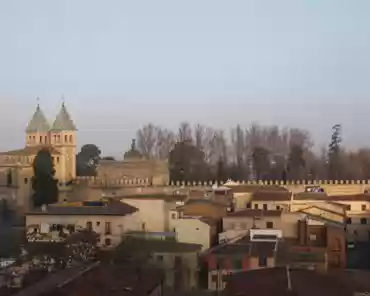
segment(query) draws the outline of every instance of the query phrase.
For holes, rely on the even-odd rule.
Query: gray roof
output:
[[[54,122],[51,128],[51,131],[76,131],[77,129],[66,108],[63,102],[61,109]]]
[[[138,211],[136,207],[117,201],[111,202],[93,205],[91,202],[91,206],[87,201],[83,206],[55,205],[50,205],[45,208],[47,209],[43,211],[42,208],[37,208],[27,214],[30,215],[88,215],[101,216],[108,215],[119,216],[123,216],[131,214]]]
[[[39,105],[38,104],[36,110],[31,119],[26,129],[27,134],[28,133],[39,132],[48,132],[50,128],[50,126],[44,114]]]

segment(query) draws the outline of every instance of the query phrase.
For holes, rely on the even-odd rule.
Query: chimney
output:
[[[298,240],[300,245],[302,246],[306,246],[307,244],[307,224],[306,220],[299,220],[298,223]]]

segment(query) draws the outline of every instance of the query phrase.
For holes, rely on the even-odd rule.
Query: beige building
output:
[[[45,206],[27,213],[26,218],[27,239],[30,241],[63,241],[68,235],[77,231],[87,229],[96,232],[99,236],[99,246],[108,248],[115,246],[121,242],[125,233],[138,230],[140,226],[137,218],[138,209],[127,204],[119,202],[111,202],[109,203],[96,201],[98,202],[85,202],[69,204],[56,204]]]
[[[141,227],[140,230],[150,232],[166,232],[171,231],[169,220],[170,216],[169,214],[171,210],[179,206],[183,205],[187,197],[183,195],[150,194],[148,195],[141,195],[125,196],[121,198],[121,201],[130,205],[138,209],[138,219],[140,222]]]
[[[152,185],[157,186],[164,186],[169,184],[169,174],[168,163],[165,161],[147,159],[143,157],[136,147],[135,140],[132,141],[131,149],[126,152],[122,161],[112,160],[104,160],[100,161],[97,170],[97,179],[118,180],[124,182],[127,180],[134,180],[139,179],[145,182],[143,185],[148,186]]]
[[[171,210],[169,214],[170,228],[171,231],[176,233],[176,241],[183,243],[192,243],[197,244],[202,246],[201,251],[207,250],[213,246],[217,243],[217,220],[210,218],[203,217],[189,216],[183,215],[182,211],[175,210]]]
[[[63,103],[60,110],[53,123],[50,126],[39,104],[26,129],[25,147],[20,149],[0,153],[0,185],[1,189],[0,193],[2,198],[6,198],[13,202],[14,205],[21,209],[26,210],[30,208],[31,180],[33,173],[32,164],[37,153],[40,149],[44,148],[49,150],[53,158],[56,172],[55,176],[59,181],[60,188],[68,187],[71,181],[75,179],[76,175],[76,148],[77,142],[76,127]]]

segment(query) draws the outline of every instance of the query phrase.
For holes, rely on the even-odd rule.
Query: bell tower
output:
[[[26,147],[33,146],[49,145],[50,141],[49,134],[50,126],[42,110],[41,109],[39,104],[37,104],[36,110],[31,119],[26,129]]]
[[[64,102],[63,102],[60,110],[50,130],[50,144],[60,152],[61,154],[59,165],[59,176],[57,176],[60,181],[66,183],[76,178],[76,145],[77,147],[76,135],[77,129],[75,125],[68,112]]]

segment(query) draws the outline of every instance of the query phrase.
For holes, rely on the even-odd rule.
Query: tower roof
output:
[[[27,134],[28,133],[39,132],[48,132],[50,128],[50,126],[43,112],[38,103],[36,110],[31,119],[26,129]]]
[[[76,131],[77,129],[66,108],[64,102],[61,107],[61,109],[56,118],[51,128],[51,131]]]

